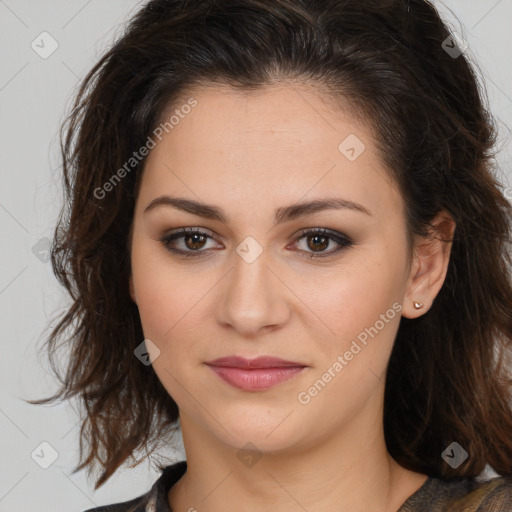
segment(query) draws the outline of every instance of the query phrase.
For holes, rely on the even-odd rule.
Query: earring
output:
[[[414,302],[414,307],[417,309],[421,309],[423,307],[423,303],[419,302]]]

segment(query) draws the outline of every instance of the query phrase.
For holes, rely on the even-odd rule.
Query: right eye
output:
[[[209,252],[214,249],[203,249],[205,242],[209,239],[213,239],[209,234],[197,228],[180,228],[179,230],[166,235],[160,240],[167,250],[175,254],[190,257],[196,257],[200,256],[204,253]],[[176,241],[180,240],[185,245],[180,248],[175,247]]]

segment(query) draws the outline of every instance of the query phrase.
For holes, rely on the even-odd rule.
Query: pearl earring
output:
[[[414,307],[417,309],[421,309],[423,307],[423,303],[419,302],[414,302]]]

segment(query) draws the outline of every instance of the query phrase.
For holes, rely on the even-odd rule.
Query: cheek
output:
[[[401,276],[399,272],[399,264],[392,256],[380,251],[372,257],[356,258],[340,269],[313,281],[306,282],[302,284],[301,296],[308,298],[306,302],[316,312],[318,312],[328,325],[332,325],[334,332],[357,326],[365,327],[375,322],[381,313],[385,313],[400,296]]]
[[[157,344],[161,345],[178,332],[182,333],[184,329],[190,322],[194,308],[198,303],[201,296],[190,281],[175,277],[171,280],[164,273],[142,272],[140,276],[141,281],[136,285],[137,301],[139,313],[145,336],[151,339],[153,338]]]
[[[303,321],[312,339],[318,339],[320,329],[322,338],[329,337],[333,343],[326,345],[326,354],[330,357],[343,353],[350,347],[351,341],[366,332],[369,340],[374,340],[368,332],[391,308],[400,296],[401,274],[399,256],[391,248],[381,243],[372,246],[368,245],[330,270],[311,270],[307,278],[296,279],[298,271],[305,272],[303,267],[283,276],[285,281],[289,280],[298,299],[290,308],[295,308],[299,321]],[[170,263],[169,257],[154,240],[139,240],[135,239],[132,254],[132,271],[137,303],[145,337],[154,340],[162,350],[170,351],[176,349],[170,340],[177,337],[183,341],[200,336],[201,323],[208,332],[214,322],[210,293],[215,294],[214,289],[219,277],[214,271],[206,272],[192,263],[179,265]],[[380,340],[393,334],[388,324],[397,325],[400,315],[396,314],[394,321],[387,319],[384,329],[378,329],[382,322],[377,325]]]
[[[186,295],[189,288],[181,283],[179,275],[175,271],[171,275],[171,268],[162,256],[163,252],[158,246],[158,242],[152,240],[140,239],[134,235],[134,241],[131,258],[131,263],[133,282],[137,305],[145,337],[156,341],[163,340],[165,333],[170,331],[184,313],[188,301]]]
[[[192,263],[180,265],[172,264],[166,252],[158,247],[158,243],[152,240],[144,240],[132,250],[132,268],[133,280],[139,314],[145,338],[149,339],[157,345],[162,353],[172,360],[174,355],[180,359],[193,357],[199,346],[198,340],[205,331],[200,326],[206,322],[211,323],[212,313],[208,309],[208,293],[215,285],[217,277],[212,271],[207,278]],[[172,342],[177,339],[180,343]]]
[[[402,276],[400,272],[400,262],[395,253],[386,253],[382,246],[372,254],[367,253],[364,258],[358,258],[336,273],[318,281],[315,287],[305,284],[300,294],[307,298],[306,305],[319,316],[321,323],[330,329],[321,328],[331,342],[324,344],[326,358],[323,362],[328,366],[340,356],[347,354],[349,371],[344,371],[356,379],[372,368],[376,374],[380,374],[387,363],[393,344],[401,317],[401,294]]]
[[[387,366],[400,320],[401,308],[392,269],[375,271],[377,265],[361,266],[357,270],[345,271],[337,279],[325,280],[324,290],[311,295],[308,304],[329,328],[327,337],[318,335],[318,330],[309,333],[315,341],[318,357],[316,366],[297,396],[298,402],[310,416],[321,416],[326,423],[339,424],[354,415],[384,381]]]

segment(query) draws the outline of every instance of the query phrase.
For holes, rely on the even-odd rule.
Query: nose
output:
[[[288,296],[291,292],[284,282],[278,271],[271,267],[264,251],[261,255],[251,262],[245,260],[237,254],[233,255],[234,265],[225,277],[223,285],[218,290],[216,312],[217,321],[225,327],[229,326],[245,337],[252,337],[284,326],[290,317],[290,311]]]

